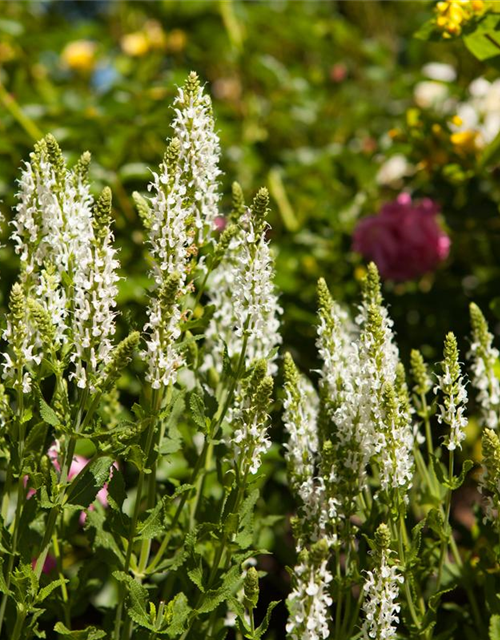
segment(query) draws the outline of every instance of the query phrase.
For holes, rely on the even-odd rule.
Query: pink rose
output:
[[[353,236],[353,249],[363,255],[365,259],[375,262],[383,278],[399,281],[411,280],[425,273],[433,270],[448,256],[451,242],[449,238],[440,227],[437,221],[439,206],[428,198],[413,203],[409,194],[401,193],[395,201],[384,205],[378,215],[365,218],[359,222]]]

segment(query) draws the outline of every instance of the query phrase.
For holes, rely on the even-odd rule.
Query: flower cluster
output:
[[[291,640],[325,640],[330,637],[329,624],[331,618],[329,609],[333,601],[329,593],[329,585],[334,578],[327,568],[329,551],[328,544],[325,540],[320,540],[311,547],[310,551],[303,550],[299,557],[299,563],[294,569],[294,575],[295,585],[287,600],[289,619],[286,627],[287,637]]]
[[[176,380],[178,370],[185,363],[175,344],[180,335],[180,323],[182,312],[181,298],[188,292],[191,286],[188,279],[193,267],[192,262],[202,244],[211,235],[218,212],[219,141],[214,129],[214,124],[209,97],[205,96],[196,74],[192,72],[183,87],[179,89],[176,101],[176,117],[173,123],[175,137],[169,143],[159,173],[154,173],[149,189],[153,194],[149,201],[138,198],[138,207],[146,225],[153,263],[153,271],[158,293],[152,300],[148,312],[149,319],[145,327],[147,334],[147,349],[142,353],[148,368],[147,379],[155,390],[167,385]]]
[[[444,351],[444,358],[441,363],[442,375],[437,375],[438,383],[434,389],[435,394],[441,393],[443,404],[439,405],[440,411],[438,422],[447,424],[450,428],[450,432],[445,438],[445,444],[449,451],[461,448],[461,444],[465,437],[465,428],[468,422],[465,412],[467,400],[467,393],[461,372],[457,342],[454,334],[450,332],[445,338]]]
[[[52,325],[51,340],[57,348],[70,343],[70,359],[74,366],[71,376],[81,388],[93,388],[99,369],[109,362],[115,328],[115,305],[118,262],[112,245],[113,237],[111,230],[111,193],[107,188],[95,204],[91,195],[87,175],[91,156],[86,152],[73,169],[68,170],[57,141],[50,135],[38,142],[22,174],[12,237],[21,261],[21,285],[27,297],[36,303],[49,320],[45,325]],[[45,336],[32,330],[33,350],[50,347]]]
[[[500,524],[499,520],[500,508],[500,440],[498,434],[490,429],[486,428],[483,435],[482,442],[482,448],[483,458],[482,465],[483,473],[479,483],[479,489],[485,496],[485,516],[484,521],[493,523],[497,530],[500,531]]]
[[[375,262],[383,278],[399,281],[410,280],[435,269],[448,255],[450,247],[450,239],[441,229],[436,219],[440,208],[431,199],[424,199],[419,202],[413,202],[409,194],[404,193],[399,195],[395,202],[385,204],[377,215],[363,219],[359,222],[353,237],[353,248],[366,258]]]
[[[436,3],[436,16],[435,21],[438,28],[442,33],[444,38],[448,38],[460,35],[464,27],[472,20],[483,15],[486,6],[484,0],[445,0]]]
[[[218,188],[220,145],[215,128],[210,97],[204,93],[196,73],[191,72],[184,87],[180,89],[174,103],[176,117],[172,125],[176,136],[180,144],[179,162],[189,202],[189,211],[198,232],[197,242],[201,244],[212,233],[218,213],[218,204],[220,196]]]
[[[390,563],[391,552],[389,548],[390,536],[387,525],[381,524],[376,531],[375,538],[376,549],[375,551],[376,565],[372,571],[368,571],[364,586],[365,596],[363,607],[365,618],[362,630],[363,636],[366,640],[372,639],[377,640],[389,640],[396,637],[396,626],[399,621],[398,614],[400,610],[400,606],[397,602],[400,586],[405,581],[399,573],[397,566]]]
[[[495,374],[495,366],[498,360],[499,352],[493,345],[493,337],[489,330],[485,319],[477,304],[471,303],[470,308],[470,316],[472,328],[472,339],[470,349],[467,355],[471,362],[471,383],[477,391],[476,399],[481,408],[481,424],[492,429],[497,429],[499,421],[500,401],[500,383]]]
[[[264,358],[255,363],[251,375],[244,381],[235,401],[235,407],[232,413],[231,422],[234,429],[230,444],[235,457],[238,461],[241,472],[244,477],[249,473],[256,474],[261,464],[261,457],[270,447],[271,443],[267,433],[269,404],[273,389],[273,378],[267,375],[268,363]]]
[[[269,196],[266,189],[261,189],[255,197],[251,209],[246,209],[241,199],[239,187],[235,187],[234,216],[237,220],[235,232],[218,267],[214,270],[208,285],[208,293],[215,310],[205,335],[209,345],[204,367],[214,366],[220,372],[224,349],[232,359],[243,351],[247,369],[255,359],[265,358],[269,361],[269,372],[274,375],[277,370],[275,349],[281,342],[279,331],[279,315],[281,311],[273,282],[274,265],[268,242],[265,236],[267,225],[265,218],[268,212]]]

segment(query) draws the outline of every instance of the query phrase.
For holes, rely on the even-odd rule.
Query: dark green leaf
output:
[[[113,463],[113,458],[105,456],[97,459],[89,463],[81,473],[75,478],[68,491],[68,502],[72,504],[76,504],[87,508],[95,499],[97,494],[109,478],[110,473],[110,469]]]
[[[60,421],[57,415],[54,411],[46,402],[43,398],[40,398],[40,414],[42,418],[45,422],[51,426],[56,427],[60,426]]]

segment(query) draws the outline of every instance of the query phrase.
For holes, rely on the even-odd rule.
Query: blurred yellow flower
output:
[[[456,152],[464,155],[470,153],[475,153],[477,150],[477,142],[478,132],[470,130],[463,131],[454,133],[450,135],[450,140],[454,147]]]
[[[0,42],[0,62],[7,62],[15,59],[16,55],[15,51],[11,44],[5,41],[6,42]]]
[[[182,52],[185,48],[187,43],[187,35],[183,30],[179,29],[174,29],[168,34],[167,41],[167,46],[168,50],[174,53],[178,53]]]
[[[165,49],[167,42],[166,35],[161,25],[158,21],[154,20],[148,20],[144,26],[144,32],[148,40],[149,44],[152,49],[161,50]]]
[[[88,72],[94,69],[96,62],[96,52],[97,48],[96,43],[86,40],[78,40],[69,43],[63,50],[61,54],[61,59],[65,66],[66,66],[73,70],[80,72]]]
[[[443,33],[443,37],[446,38],[460,34],[463,26],[473,18],[481,15],[485,10],[485,4],[483,0],[444,0],[437,3],[435,9],[436,15],[436,25]]]
[[[123,52],[128,55],[134,57],[141,57],[147,54],[150,49],[150,41],[147,35],[144,31],[139,31],[127,34],[122,37],[120,42]]]

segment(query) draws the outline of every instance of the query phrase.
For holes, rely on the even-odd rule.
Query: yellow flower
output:
[[[485,10],[485,3],[481,0],[445,0],[437,3],[435,8],[436,16],[435,22],[438,28],[442,31],[445,38],[458,35],[461,33],[463,26],[473,18],[481,15]]]
[[[89,72],[94,69],[96,62],[96,51],[97,47],[94,42],[86,40],[79,40],[68,43],[61,54],[61,59],[64,64],[71,69],[80,72]]]
[[[127,34],[122,37],[120,42],[123,52],[128,55],[134,57],[141,57],[147,54],[150,49],[150,41],[146,33],[141,31],[131,33]]]
[[[457,132],[450,135],[450,140],[454,147],[456,152],[462,155],[465,155],[469,153],[475,153],[477,150],[477,145],[476,143],[478,135],[478,132],[471,130],[465,130],[467,131]]]
[[[167,42],[166,35],[161,25],[158,21],[154,20],[148,20],[144,25],[144,32],[148,40],[149,44],[152,49],[161,50],[165,49]]]
[[[185,48],[187,43],[187,35],[183,30],[179,29],[173,29],[169,34],[167,40],[167,46],[168,50],[174,53],[178,53],[182,52]]]

